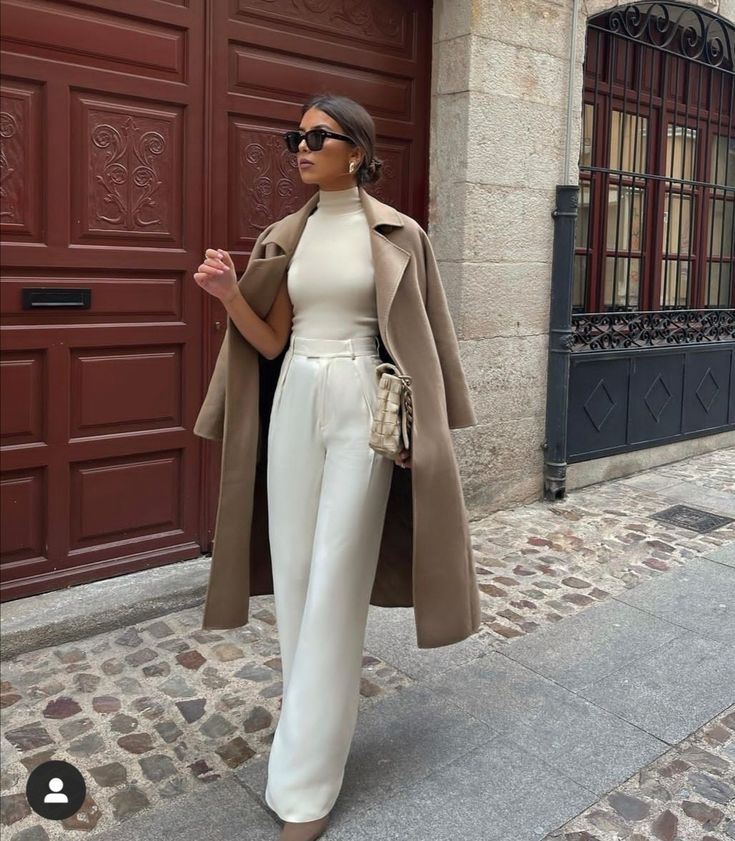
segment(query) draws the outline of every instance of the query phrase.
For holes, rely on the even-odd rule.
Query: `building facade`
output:
[[[539,498],[544,492],[547,436],[557,416],[547,417],[551,282],[567,284],[568,273],[554,271],[556,187],[565,184],[579,185],[570,308],[578,319],[573,334],[584,334],[580,312],[659,310],[671,304],[730,309],[719,335],[717,366],[705,364],[689,391],[698,389],[713,418],[699,423],[720,430],[681,438],[686,419],[681,391],[684,362],[651,368],[646,382],[624,382],[601,367],[585,383],[574,380],[576,360],[572,351],[570,391],[555,407],[568,410],[566,452],[597,455],[567,464],[565,487],[573,488],[735,443],[733,379],[733,190],[735,183],[735,131],[733,125],[733,27],[735,4],[730,0],[683,4],[531,1],[519,3],[465,2],[434,4],[429,232],[439,257],[479,415],[480,426],[457,431],[457,447],[472,515]],[[675,242],[682,257],[699,258],[698,272],[712,277],[708,297],[698,290],[674,283]],[[685,128],[689,142],[674,144],[666,160],[666,126],[660,119],[657,137],[644,124],[647,117],[660,118],[662,85],[679,109],[670,110],[669,133],[676,139]],[[599,169],[628,170],[635,145],[635,171],[660,174],[663,202],[650,195],[653,178],[616,177],[607,172],[601,186]],[[712,238],[712,262],[694,252],[685,232],[700,221]],[[588,441],[636,417],[633,396],[626,404],[626,389],[639,389],[640,434],[634,427],[599,443]],[[689,201],[690,182],[712,177],[709,205]],[[708,124],[709,108],[719,117],[720,133],[716,172],[709,158],[713,122]],[[644,239],[656,230],[670,213],[673,233],[664,242]],[[710,142],[694,152],[693,132],[706,128]],[[694,209],[686,216],[667,200],[668,193]],[[644,426],[647,412],[653,425],[668,425],[668,438]],[[666,297],[651,298],[654,276],[661,290],[667,277]],[[669,272],[650,257],[667,249]],[[638,275],[640,301],[629,294]],[[698,13],[680,20],[687,6]],[[688,56],[680,55],[689,31]],[[699,347],[696,329],[689,338]]]
[[[224,332],[225,314],[191,279],[206,246],[226,247],[242,270],[259,231],[309,198],[280,134],[298,124],[301,103],[318,90],[344,93],[363,103],[375,119],[384,177],[370,191],[417,219],[428,231],[438,258],[480,424],[453,433],[472,519],[502,508],[735,442],[734,219],[733,32],[735,2],[617,4],[579,0],[366,0],[358,4],[334,0],[242,0],[235,5],[212,0],[104,0],[27,4],[2,0],[0,138],[2,257],[2,598],[6,600],[198,556],[210,549],[219,483],[219,447],[191,433]]]

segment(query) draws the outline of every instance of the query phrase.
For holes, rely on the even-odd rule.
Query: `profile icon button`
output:
[[[26,786],[26,796],[29,804],[36,813],[51,820],[62,820],[72,816],[80,809],[86,797],[86,784],[80,771],[74,765],[62,760],[51,760],[40,764],[30,773]]]
[[[44,803],[69,803],[68,798],[62,791],[64,784],[63,780],[58,777],[52,777],[48,784],[51,791],[44,798]]]

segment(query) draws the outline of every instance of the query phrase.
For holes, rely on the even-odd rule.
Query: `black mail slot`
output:
[[[38,287],[22,288],[22,309],[51,308],[66,308],[89,309],[91,300],[91,288],[62,288],[56,287],[50,288]]]

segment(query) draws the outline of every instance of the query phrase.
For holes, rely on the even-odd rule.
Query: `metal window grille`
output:
[[[735,134],[733,116],[735,27],[720,17],[682,3],[643,2],[611,10],[589,19],[585,60],[579,204],[574,262],[573,313],[689,311],[730,308],[735,300]]]

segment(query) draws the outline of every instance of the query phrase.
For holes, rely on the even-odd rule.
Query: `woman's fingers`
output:
[[[208,263],[204,263],[200,265],[199,270],[200,272],[215,276],[223,274],[225,270],[223,269]]]
[[[227,251],[222,250],[218,250],[218,254],[219,258],[225,266],[227,268],[234,268],[234,263],[231,257]]]
[[[225,252],[215,249],[206,249],[205,254],[205,260],[202,266],[209,266],[223,273],[228,270],[229,267],[224,258]]]
[[[409,450],[404,449],[395,457],[395,463],[402,467],[406,468],[411,466],[411,455]]]

